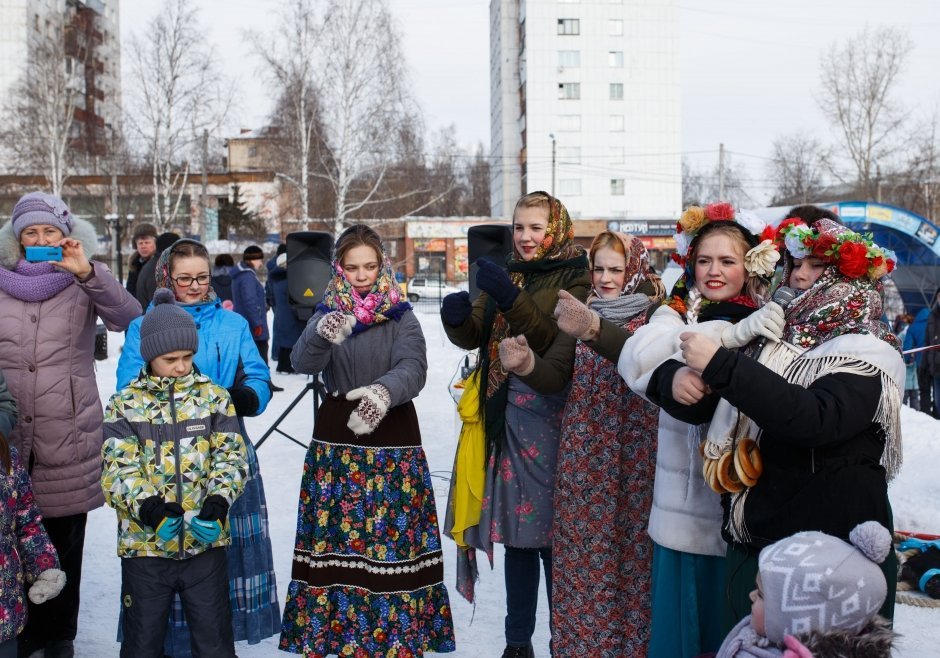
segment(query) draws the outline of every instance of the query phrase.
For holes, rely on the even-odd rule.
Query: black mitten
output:
[[[449,294],[442,299],[441,310],[441,314],[443,319],[446,324],[452,327],[460,327],[472,313],[472,305],[469,298],[469,292],[463,291],[454,293]]]
[[[184,510],[180,504],[176,502],[167,503],[161,496],[150,496],[140,504],[139,515],[141,522],[155,530],[160,538],[167,541],[175,537],[183,521]]]
[[[252,416],[256,414],[259,406],[259,402],[256,392],[249,387],[245,386],[236,386],[227,389],[236,411],[236,415],[241,416]]]
[[[205,498],[200,512],[197,517],[206,520],[219,521],[224,523],[226,517],[229,509],[229,503],[221,495],[210,495]]]
[[[508,311],[512,306],[520,291],[503,269],[489,260],[481,258],[476,261],[478,268],[476,279],[477,286],[492,297],[502,311]]]

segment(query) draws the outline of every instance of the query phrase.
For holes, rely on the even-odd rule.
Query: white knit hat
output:
[[[759,566],[764,606],[766,636],[773,642],[782,643],[785,634],[800,635],[814,631],[824,633],[837,629],[858,633],[867,625],[884,603],[887,591],[885,578],[879,566],[891,549],[891,534],[877,522],[869,521],[856,526],[850,533],[851,544],[822,532],[800,532],[775,543],[760,551]]]

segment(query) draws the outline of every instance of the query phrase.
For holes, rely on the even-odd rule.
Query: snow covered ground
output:
[[[84,657],[105,658],[118,655],[119,646],[115,641],[119,602],[120,566],[116,554],[115,515],[109,507],[90,512],[86,540],[81,613],[75,654]],[[449,343],[443,333],[437,313],[419,311],[430,355],[428,381],[416,403],[441,518],[445,509],[448,483],[460,423],[447,388],[464,353]],[[902,416],[905,451],[904,468],[890,490],[897,529],[940,534],[940,422],[905,407]],[[258,451],[267,496],[279,592],[282,604],[290,576],[290,563],[295,527],[296,499],[306,450],[274,432]],[[444,538],[446,581],[450,589],[458,650],[453,656],[465,658],[499,655],[504,646],[503,633],[504,604],[501,549],[497,547],[494,571],[482,568],[475,609],[455,592],[454,543]],[[940,642],[940,610],[897,605],[896,630],[903,635],[894,655],[905,658],[935,655]],[[275,394],[266,412],[259,418],[248,419],[248,430],[255,443],[305,386],[305,377],[274,375],[274,381],[287,390]],[[306,444],[312,429],[312,395],[308,395],[279,426]],[[117,359],[123,334],[110,334],[110,359],[98,363],[99,391],[104,404],[114,390]],[[543,591],[534,641],[536,656],[548,656],[547,602]],[[277,637],[253,646],[239,643],[236,648],[240,658],[283,655],[276,652]]]

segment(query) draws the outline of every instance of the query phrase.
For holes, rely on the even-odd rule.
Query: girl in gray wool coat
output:
[[[96,320],[100,317],[111,331],[123,331],[141,312],[141,307],[103,264],[89,261],[88,255],[94,252],[98,240],[92,224],[75,217],[59,197],[35,191],[19,199],[9,222],[0,229],[0,364],[19,411],[19,418],[9,437],[31,477],[36,500],[46,528],[67,577],[67,585],[58,597],[42,605],[29,604],[27,625],[20,636],[20,654],[25,656],[45,646],[47,656],[72,656],[77,627],[83,546],[87,513],[104,504],[100,487],[102,410],[94,373],[94,347]],[[25,258],[26,246],[62,247],[61,261],[28,262]]]
[[[434,497],[413,400],[425,384],[427,365],[426,348],[421,326],[399,288],[377,233],[363,224],[347,228],[336,243],[332,277],[322,300],[292,351],[292,364],[299,373],[323,374],[329,394],[319,408],[301,482],[291,581],[282,624],[280,649],[309,656],[343,655],[364,652],[370,655],[422,656],[424,652],[451,652],[455,646],[448,594],[443,582],[443,562]]]

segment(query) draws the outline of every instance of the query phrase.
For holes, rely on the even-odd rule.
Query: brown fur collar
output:
[[[815,632],[805,636],[801,635],[798,639],[806,646],[815,658],[890,658],[893,642],[899,636],[892,630],[891,623],[882,617],[876,615],[860,634],[851,634],[839,631],[834,631],[823,634]]]

